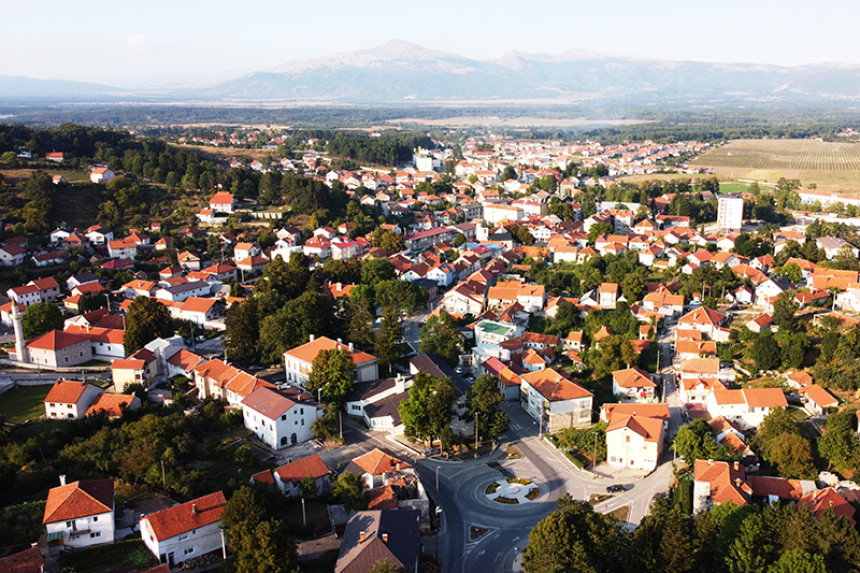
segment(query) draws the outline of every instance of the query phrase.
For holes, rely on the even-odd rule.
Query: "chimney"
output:
[[[354,343],[352,342],[350,342],[348,346],[348,350],[350,354],[354,353]]]
[[[381,537],[383,542],[386,543],[388,542],[388,533],[383,533]]]
[[[198,513],[197,504],[195,503],[196,504],[192,504],[192,513],[195,515],[199,514]]]
[[[310,334],[309,337],[309,341],[312,342],[315,340],[315,336],[314,334]]]
[[[740,478],[736,478],[735,481],[735,485],[739,488],[741,487],[742,481]]]
[[[59,481],[61,486],[65,486],[66,484],[66,476],[65,474],[61,474],[60,476],[59,474]]]
[[[405,384],[405,380],[404,376],[400,373],[398,373],[395,379],[396,393],[400,394],[406,391]]]
[[[359,532],[359,543],[363,543],[366,539],[366,531],[363,530]]]
[[[338,292],[342,290],[342,284],[343,283],[339,282],[337,283],[336,284],[336,289]]]
[[[342,344],[343,342],[342,338],[337,338],[337,342],[338,344]]]
[[[708,462],[709,465],[713,465],[714,461],[713,459],[709,459]]]
[[[739,462],[735,461],[733,464],[734,469],[735,471],[739,471],[740,467],[739,466]]]

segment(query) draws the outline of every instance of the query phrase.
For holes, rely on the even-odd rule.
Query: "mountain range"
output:
[[[396,40],[371,49],[292,62],[202,88],[143,90],[128,90],[95,84],[0,76],[0,100],[24,99],[117,101],[186,100],[217,102],[233,101],[316,102],[363,104],[519,102],[566,103],[606,100],[643,103],[656,102],[683,104],[770,102],[792,104],[828,104],[860,101],[860,66],[821,64],[792,67],[755,64],[723,64],[702,62],[641,59],[594,52],[577,51],[554,55],[512,52],[493,60],[477,60]]]

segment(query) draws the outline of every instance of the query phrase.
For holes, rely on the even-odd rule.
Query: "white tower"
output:
[[[17,302],[13,300],[12,303],[12,318],[15,340],[15,348],[17,361],[22,362],[29,362],[29,353],[23,335],[22,316],[19,311]]]

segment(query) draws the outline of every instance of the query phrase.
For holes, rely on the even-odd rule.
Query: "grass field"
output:
[[[734,140],[721,147],[712,149],[703,155],[689,162],[689,166],[707,169],[720,177],[736,180],[775,182],[781,177],[800,180],[805,187],[814,184],[822,190],[860,193],[860,144],[821,142],[813,140]]]
[[[135,539],[126,541],[120,541],[110,545],[106,545],[64,553],[61,557],[61,562],[64,568],[69,567],[77,573],[130,573],[146,569],[156,564],[155,559],[146,548],[141,539]]]
[[[44,399],[51,388],[51,384],[35,386],[22,386],[13,388],[0,396],[0,416],[5,417],[9,422],[20,423],[30,420],[34,420],[45,413]]]

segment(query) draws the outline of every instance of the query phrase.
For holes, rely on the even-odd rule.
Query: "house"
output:
[[[833,260],[843,250],[856,258],[860,253],[860,249],[849,243],[843,239],[836,237],[831,237],[820,237],[816,239],[816,244],[818,248],[823,250],[828,260]]]
[[[618,283],[609,283],[605,282],[600,284],[598,289],[599,297],[598,303],[601,309],[614,309],[619,298],[620,289]]]
[[[51,388],[44,400],[47,419],[79,419],[85,417],[89,409],[99,398],[104,391],[99,387],[82,382],[59,379]]]
[[[662,449],[664,422],[661,418],[653,418],[641,415],[614,413],[611,417],[606,432],[607,462],[613,466],[648,471],[656,469]]]
[[[285,352],[284,356],[286,371],[286,382],[305,387],[311,371],[313,361],[319,353],[325,350],[339,349],[348,352],[351,356],[356,366],[356,380],[360,382],[378,379],[378,366],[376,357],[355,349],[352,343],[345,345],[339,341],[335,341],[326,337],[316,337],[311,334],[309,342]]]
[[[89,339],[82,335],[53,330],[30,341],[26,344],[29,361],[36,364],[54,367],[60,367],[75,366],[89,361],[93,358]]]
[[[758,427],[766,416],[775,408],[780,407],[784,408],[789,405],[781,388],[745,388],[737,390],[715,390],[706,398],[706,408],[711,417],[722,416],[742,428]]]
[[[398,373],[397,377],[357,383],[345,400],[345,410],[347,414],[362,417],[366,425],[372,430],[386,430],[395,435],[402,434],[403,428],[398,408],[400,403],[408,398],[408,389],[414,380],[412,376],[406,377]]]
[[[10,244],[2,247],[0,247],[0,265],[9,267],[22,265],[25,260],[27,253],[26,249],[19,245]]]
[[[236,200],[232,193],[221,191],[223,192],[217,192],[209,202],[209,209],[211,209],[213,213],[231,213],[234,211],[236,204]]]
[[[300,486],[302,480],[308,477],[312,477],[317,487],[317,493],[321,494],[327,492],[331,487],[331,472],[318,454],[297,460],[278,467],[272,471],[276,485],[288,497],[301,496],[303,492]]]
[[[253,431],[261,441],[273,449],[278,449],[312,439],[312,422],[322,415],[322,411],[309,402],[296,402],[275,389],[262,386],[251,392],[241,403],[245,427]]]
[[[346,525],[334,573],[366,573],[374,569],[381,560],[389,561],[398,571],[414,572],[418,571],[418,562],[420,551],[420,527],[421,513],[416,510],[371,510],[352,513]]]
[[[759,333],[765,330],[770,330],[773,325],[772,315],[765,313],[754,318],[746,322],[745,325],[749,330],[755,333]]]
[[[409,463],[378,448],[374,449],[354,459],[347,464],[343,470],[360,476],[367,489],[371,489],[388,484],[388,476],[393,472],[399,472],[411,467]]]
[[[811,384],[798,389],[797,393],[800,394],[806,410],[813,416],[823,416],[828,408],[837,408],[839,404],[838,398],[836,398],[825,389],[817,384]]]
[[[0,558],[0,570],[9,573],[44,573],[44,559],[38,546],[33,546],[28,549]]]
[[[140,533],[145,546],[158,559],[159,563],[166,563],[172,567],[189,559],[222,549],[224,540],[221,530],[221,514],[227,503],[223,492],[219,491],[142,517],[140,521]]]
[[[628,369],[612,372],[613,382],[613,394],[620,399],[626,399],[638,401],[649,401],[654,399],[655,391],[657,385],[648,373],[638,368],[628,368]]]
[[[727,316],[722,313],[704,306],[701,306],[681,317],[678,321],[678,327],[682,329],[693,329],[712,336],[718,326],[722,326],[727,321]]]
[[[106,183],[112,180],[116,175],[113,171],[106,167],[96,167],[90,171],[89,175],[91,182],[97,184]]]
[[[74,548],[81,548],[113,542],[115,530],[114,521],[114,483],[112,479],[84,480],[66,484],[65,475],[60,475],[60,486],[49,489],[43,519],[49,544],[57,544]]]
[[[552,368],[540,370],[521,375],[522,383],[520,390],[521,406],[531,417],[540,423],[541,429],[547,432],[554,432],[567,427],[583,427],[591,425],[592,393],[575,383],[568,380]]]
[[[128,394],[114,393],[101,393],[87,410],[85,415],[94,415],[104,412],[109,418],[120,418],[126,410],[134,410],[141,407],[141,400],[136,396]]]

